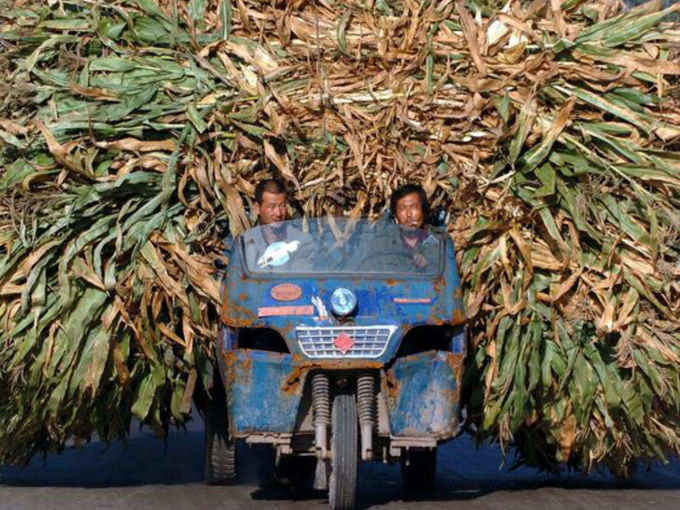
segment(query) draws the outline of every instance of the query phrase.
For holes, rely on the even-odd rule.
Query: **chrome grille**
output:
[[[377,358],[384,354],[390,339],[397,327],[393,325],[384,325],[382,326],[364,326],[312,327],[301,326],[296,328],[296,334],[302,352],[309,358]],[[345,353],[341,352],[334,344],[334,340],[343,332],[353,339],[354,345]]]

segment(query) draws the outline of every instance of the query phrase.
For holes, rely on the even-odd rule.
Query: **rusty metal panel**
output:
[[[292,387],[289,383],[294,370],[291,355],[264,351],[237,349],[223,354],[229,415],[229,424],[231,433],[237,435],[252,432],[293,432],[304,385],[304,379]],[[305,379],[306,370],[296,376]]]
[[[430,351],[398,359],[385,375],[383,383],[387,401],[391,432],[393,436],[433,436],[439,439],[446,439],[454,436],[457,431],[460,390],[459,389],[462,366],[462,355],[441,351]]]

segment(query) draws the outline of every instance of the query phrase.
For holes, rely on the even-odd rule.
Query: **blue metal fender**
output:
[[[458,429],[460,382],[463,359],[463,355],[445,351],[429,351],[398,359],[390,370],[386,372],[383,383],[387,402],[391,433],[394,436],[424,437],[425,436],[446,439],[454,437]]]
[[[254,432],[290,433],[295,429],[295,423],[304,385],[306,370],[299,373],[300,380],[293,384],[289,384],[291,376],[296,372],[291,355],[263,351],[239,349],[230,351],[224,354],[224,362],[226,371],[225,386],[229,411],[229,427],[232,434],[238,436]]]

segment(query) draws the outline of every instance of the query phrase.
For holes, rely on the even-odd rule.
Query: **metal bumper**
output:
[[[222,353],[221,373],[226,389],[230,433],[239,438],[258,433],[285,434],[295,433],[301,422],[300,407],[303,402],[303,393],[307,376],[313,370],[336,370],[379,369],[381,374],[381,392],[386,403],[389,435],[394,438],[419,437],[443,440],[455,437],[458,430],[460,379],[462,372],[463,355],[451,352],[431,351],[397,359],[387,372],[382,363],[366,360],[341,361],[337,360],[318,361],[302,360],[299,356],[254,350],[237,349]]]
[[[458,434],[460,386],[463,358],[461,354],[439,351],[430,351],[398,359],[383,378],[383,389],[386,397],[391,436],[426,437],[433,437],[439,440],[450,439]]]

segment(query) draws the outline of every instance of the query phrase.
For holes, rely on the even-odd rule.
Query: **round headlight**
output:
[[[349,315],[356,307],[357,303],[357,299],[355,295],[351,290],[344,288],[338,288],[333,291],[330,299],[332,312],[336,315],[343,316]]]

